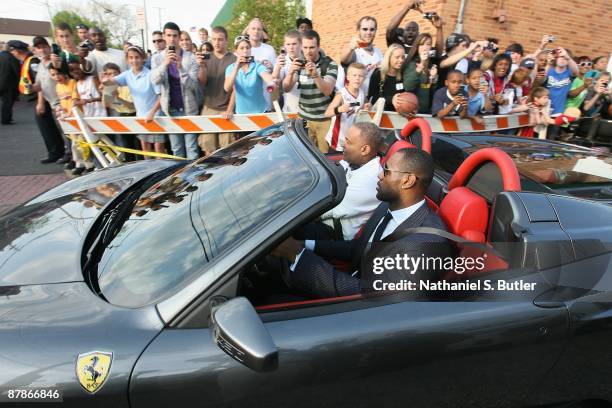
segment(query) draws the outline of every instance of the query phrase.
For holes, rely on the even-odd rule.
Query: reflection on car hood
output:
[[[149,160],[114,168],[97,171],[89,175],[62,184],[37,197],[0,218],[0,286],[24,285],[78,281],[83,281],[79,259],[83,237],[101,209],[117,195],[132,184],[155,172],[177,163],[173,161]]]

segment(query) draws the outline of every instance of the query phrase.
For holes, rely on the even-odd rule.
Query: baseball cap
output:
[[[522,67],[529,69],[533,69],[535,66],[535,60],[532,58],[526,58],[521,61],[519,66]]]
[[[87,25],[83,24],[77,24],[76,27],[76,29],[84,29],[88,30],[90,28]]]
[[[447,37],[446,42],[446,50],[447,52],[459,45],[461,42],[465,42],[469,44],[471,41],[470,37],[468,35],[460,33],[452,33]]]
[[[22,41],[18,40],[11,40],[6,43],[9,49],[14,49],[18,50],[27,51],[29,47],[28,44]]]
[[[37,47],[43,45],[49,46],[49,44],[47,40],[43,37],[41,36],[37,36],[33,38],[33,47]]]

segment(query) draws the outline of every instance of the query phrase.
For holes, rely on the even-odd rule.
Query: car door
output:
[[[164,407],[173,405],[251,407],[255,406],[306,407],[404,406],[408,403],[418,407],[463,406],[513,406],[519,404],[552,366],[564,347],[568,324],[566,307],[539,307],[531,300],[516,301],[428,302],[400,301],[382,297],[268,312],[258,314],[278,349],[278,368],[270,372],[255,372],[228,356],[214,343],[211,328],[181,329],[168,327],[144,351],[133,371],[130,386],[131,407]]]

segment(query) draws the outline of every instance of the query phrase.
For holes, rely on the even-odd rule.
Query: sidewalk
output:
[[[57,185],[67,180],[62,165],[54,164],[39,164],[40,159],[46,157],[46,150],[34,118],[34,103],[28,103],[21,101],[14,106],[14,119],[17,124],[0,126],[0,141],[2,148],[0,152],[0,216],[16,206]]]

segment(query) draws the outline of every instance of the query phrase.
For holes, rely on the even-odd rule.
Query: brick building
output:
[[[476,40],[488,37],[498,38],[502,50],[512,42],[520,42],[528,52],[536,48],[544,34],[551,34],[557,37],[556,45],[565,47],[576,55],[587,55],[591,56],[608,55],[612,52],[612,14],[610,10],[610,2],[606,0],[576,1],[568,0],[502,1],[506,13],[506,22],[500,24],[493,16],[500,4],[500,0],[465,0],[463,24],[463,32]],[[312,8],[312,16],[315,30],[321,35],[323,48],[335,59],[339,58],[341,48],[347,45],[350,37],[356,33],[356,22],[360,16],[373,15],[378,21],[379,28],[375,44],[386,50],[385,35],[385,28],[392,16],[400,10],[402,2],[387,0],[308,0]],[[444,18],[444,33],[445,37],[456,29],[461,0],[427,0],[422,10],[427,11],[435,11]],[[416,20],[424,32],[435,33],[435,28],[416,11],[411,10],[400,26],[403,27],[407,21]]]

